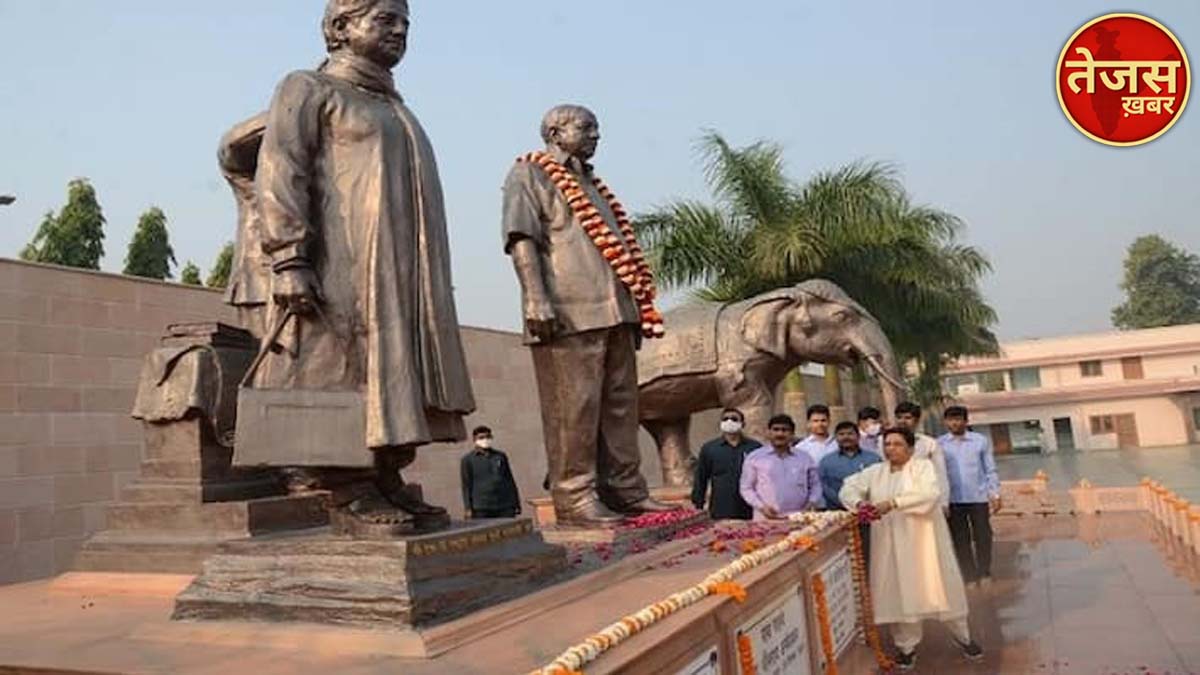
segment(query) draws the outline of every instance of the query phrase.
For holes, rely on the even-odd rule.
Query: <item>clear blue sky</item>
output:
[[[784,143],[790,172],[798,178],[860,158],[895,162],[916,200],[950,210],[968,222],[967,241],[986,250],[996,268],[984,288],[1000,315],[999,333],[1008,338],[1103,330],[1117,301],[1122,251],[1135,236],[1153,231],[1200,252],[1200,124],[1197,97],[1176,126],[1158,141],[1135,149],[1106,148],[1084,138],[1065,121],[1055,98],[1052,73],[1064,41],[1086,20],[1115,8],[1101,1],[874,2],[619,0],[580,4],[544,0],[411,0],[414,23],[409,56],[398,71],[398,85],[434,139],[447,195],[459,313],[464,323],[501,328],[518,325],[518,286],[499,246],[499,187],[514,156],[537,147],[540,113],[557,102],[582,102],[599,112],[603,135],[597,169],[635,211],[675,197],[707,197],[693,148],[702,128],[715,128],[739,145],[764,137]],[[165,209],[180,265],[190,258],[206,270],[222,243],[233,238],[234,202],[214,163],[217,139],[230,125],[265,107],[275,83],[289,70],[314,66],[324,53],[318,27],[324,0],[37,0],[0,0],[0,193],[15,193],[19,202],[0,209],[0,256],[13,256],[32,235],[43,211],[61,206],[68,179],[87,175],[95,184],[109,222],[104,269],[119,271],[137,216],[151,204]],[[1200,1],[1140,2],[1135,7],[1171,27],[1199,62]]]

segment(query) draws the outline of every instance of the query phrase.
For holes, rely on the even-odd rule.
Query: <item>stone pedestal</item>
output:
[[[174,620],[274,621],[302,622],[383,629],[400,629],[439,623],[532,591],[557,580],[567,567],[565,549],[545,543],[528,518],[465,522],[446,531],[387,540],[358,540],[333,536],[327,528],[301,533],[284,533],[222,544],[217,554],[205,562],[202,572],[175,601]]]
[[[108,507],[107,528],[84,543],[74,565],[77,571],[196,573],[221,542],[280,530],[317,527],[328,522],[325,492],[289,497],[278,477],[267,469],[233,468],[231,438],[222,444],[216,435],[231,435],[238,382],[257,349],[257,342],[246,332],[220,323],[171,325],[163,339],[163,346],[146,356],[134,415],[143,420],[144,450],[138,478],[124,488],[117,501]]]

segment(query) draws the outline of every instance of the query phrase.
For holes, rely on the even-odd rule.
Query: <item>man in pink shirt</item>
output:
[[[769,420],[768,429],[769,445],[764,445],[747,456],[744,462],[739,486],[742,498],[754,509],[754,520],[781,519],[794,512],[815,509],[820,503],[822,489],[817,465],[807,453],[792,448],[795,426],[794,420],[789,415],[776,415]]]

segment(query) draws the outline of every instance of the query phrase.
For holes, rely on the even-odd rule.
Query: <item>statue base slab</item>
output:
[[[268,535],[251,540],[224,542],[191,585],[176,598],[173,620],[298,622],[383,629],[409,628],[446,621],[535,590],[558,579],[567,569],[566,550],[546,543],[527,519],[498,519],[458,524],[448,530],[384,540],[352,539],[335,536],[328,528]]]
[[[671,522],[648,526],[633,526],[628,523],[619,524],[613,527],[584,527],[555,524],[541,529],[542,535],[547,542],[566,545],[595,544],[605,544],[623,548],[644,549],[674,538],[683,533],[706,527],[711,523],[706,512],[694,511],[687,516]]]

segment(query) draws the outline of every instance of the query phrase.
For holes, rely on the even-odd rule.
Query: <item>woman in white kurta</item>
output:
[[[883,435],[883,448],[887,461],[873,465],[847,478],[839,494],[842,503],[851,511],[857,511],[862,504],[871,503],[883,517],[871,526],[870,579],[877,624],[892,624],[891,631],[898,650],[898,665],[911,667],[921,636],[921,621],[934,618],[946,624],[966,656],[979,658],[983,653],[971,639],[966,618],[968,611],[963,581],[954,554],[948,526],[939,506],[939,482],[931,460],[914,457],[914,436],[909,430],[889,429]]]

